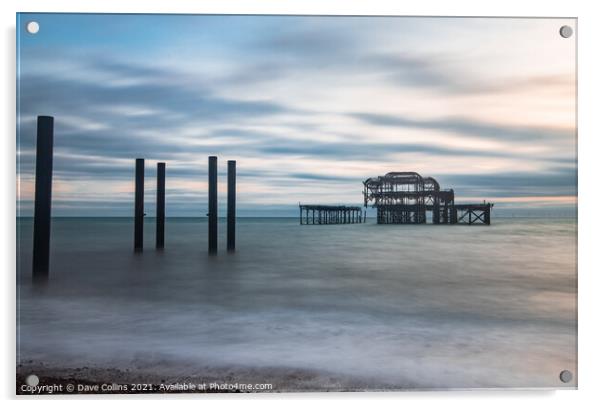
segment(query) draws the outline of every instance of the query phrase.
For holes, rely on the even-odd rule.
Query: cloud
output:
[[[342,141],[337,143],[327,143],[314,141],[302,143],[298,143],[282,142],[276,145],[265,145],[260,147],[260,151],[266,154],[291,155],[313,157],[325,157],[333,159],[346,159],[381,160],[388,157],[402,153],[422,153],[434,156],[447,156],[508,157],[508,155],[502,152],[464,149],[443,147],[430,144],[410,143],[372,143],[368,140],[363,143]]]
[[[574,136],[572,130],[568,129],[533,127],[526,126],[522,127],[489,123],[463,118],[450,118],[423,120],[409,118],[402,115],[391,115],[372,113],[351,113],[350,116],[361,121],[374,125],[399,128],[407,128],[433,130],[487,139],[507,141],[544,140],[570,140]]]
[[[443,189],[453,188],[457,194],[474,197],[480,195],[485,195],[489,197],[549,196],[575,196],[577,192],[577,167],[563,167],[540,172],[509,172],[486,174],[458,174],[434,176],[440,183]]]
[[[125,123],[141,125],[147,123],[163,128],[182,118],[182,113],[196,120],[230,120],[248,117],[278,114],[288,111],[286,107],[274,102],[257,100],[240,100],[216,96],[212,91],[193,84],[187,87],[159,83],[139,84],[124,86],[108,86],[101,83],[81,83],[73,81],[39,76],[23,76],[21,80],[20,96],[21,116],[37,115],[43,112],[50,115],[68,114],[75,111],[92,115],[100,108],[116,104],[140,106],[148,106],[152,109],[176,114],[175,119],[159,117],[153,118],[144,117],[122,118]],[[96,119],[102,121],[102,114],[96,114]]]
[[[257,52],[258,57],[237,62],[238,69],[225,80],[235,83],[264,82],[315,74],[325,75],[329,73],[336,77],[348,78],[354,82],[363,79],[370,82],[407,89],[418,89],[453,95],[496,94],[515,92],[575,92],[574,75],[554,73],[535,75],[505,74],[495,77],[479,75],[479,70],[474,67],[467,68],[466,63],[469,57],[448,51],[430,49],[425,45],[425,50],[404,46],[403,37],[397,47],[393,45],[385,47],[375,42],[391,34],[382,32],[373,26],[367,27],[357,21],[352,25],[314,24],[307,27],[302,24],[282,25],[273,30],[267,30],[254,39],[250,39],[246,45]]]
[[[165,35],[166,49],[138,46],[126,55],[68,40],[71,50],[59,41],[54,47],[23,45],[19,75],[19,175],[23,183],[31,183],[34,174],[35,116],[55,115],[55,180],[70,188],[56,195],[57,208],[69,213],[101,212],[131,214],[130,186],[136,157],[147,158],[147,177],[154,177],[154,161],[167,161],[169,211],[198,215],[198,206],[204,199],[208,155],[220,155],[220,166],[229,158],[239,160],[240,205],[243,210],[261,211],[259,205],[288,203],[308,199],[314,202],[355,202],[363,178],[394,170],[442,171],[434,176],[461,196],[511,197],[533,195],[545,196],[575,194],[574,134],[570,126],[510,125],[505,116],[498,123],[482,119],[494,116],[476,109],[461,117],[453,116],[454,106],[448,116],[431,117],[395,114],[395,102],[407,95],[450,106],[466,95],[485,94],[484,99],[522,89],[541,97],[561,90],[549,99],[555,106],[571,97],[572,76],[545,70],[511,77],[471,75],[482,67],[466,66],[466,55],[435,47],[428,38],[415,42],[405,28],[395,43],[389,41],[394,21],[362,19],[304,19],[270,18],[268,24],[244,24],[221,35],[219,19],[212,20],[199,37],[196,26],[185,41],[159,25],[156,34]],[[420,111],[420,106],[408,106],[403,112]],[[492,173],[507,164],[508,172]],[[30,208],[26,197],[21,197],[24,208]],[[543,118],[555,114],[544,110]]]

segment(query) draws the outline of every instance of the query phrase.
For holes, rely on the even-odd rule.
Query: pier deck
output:
[[[365,211],[362,215],[362,207],[330,205],[305,205],[299,204],[299,220],[301,225],[316,225],[339,224],[353,224],[365,222]]]

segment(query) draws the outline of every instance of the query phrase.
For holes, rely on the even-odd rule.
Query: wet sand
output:
[[[200,368],[196,374],[175,374],[165,375],[149,369],[116,369],[100,367],[61,367],[30,361],[17,366],[16,391],[17,395],[82,394],[144,394],[201,393],[313,392],[342,391],[397,391],[410,388],[412,383],[402,387],[376,383],[357,378],[343,377],[339,374],[279,367],[267,368],[233,367],[210,367]],[[40,379],[37,387],[27,387],[27,376],[34,374]]]

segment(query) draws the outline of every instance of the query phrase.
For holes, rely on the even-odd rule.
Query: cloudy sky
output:
[[[156,161],[167,162],[167,216],[206,214],[207,155],[219,155],[221,206],[225,197],[226,160],[237,159],[239,215],[295,215],[297,202],[361,204],[362,180],[392,171],[414,171],[437,178],[443,187],[454,188],[458,202],[490,200],[506,211],[571,211],[576,201],[575,36],[565,40],[557,33],[561,24],[576,25],[573,19],[503,19],[343,17],[101,15],[21,14],[18,21],[18,195],[21,215],[32,215],[36,115],[55,115],[53,215],[132,215],[134,158],[146,157],[146,212],[154,214]],[[33,36],[25,31],[25,24],[32,19],[40,23],[40,31]]]

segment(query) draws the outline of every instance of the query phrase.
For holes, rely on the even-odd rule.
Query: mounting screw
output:
[[[39,31],[40,27],[38,22],[35,21],[31,21],[26,24],[26,28],[27,32],[31,34],[35,34]]]
[[[562,372],[561,370],[559,377],[562,382],[567,383],[571,381],[573,376],[570,370],[564,370]]]
[[[37,375],[31,374],[25,380],[27,385],[33,387],[37,386],[39,383],[39,379]]]
[[[573,29],[569,26],[567,25],[565,25],[560,28],[559,32],[562,38],[567,38],[571,37],[573,33]]]

